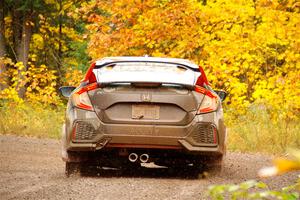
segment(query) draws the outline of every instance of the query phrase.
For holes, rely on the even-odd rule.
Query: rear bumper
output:
[[[218,119],[218,114],[214,112],[197,116],[188,125],[184,126],[152,125],[115,124],[106,124],[100,121],[95,113],[74,108],[73,115],[68,116],[76,116],[76,119],[67,118],[65,133],[63,136],[65,143],[64,145],[67,151],[93,151],[110,148],[128,148],[151,149],[172,149],[193,153],[224,154],[224,144],[226,129],[221,119]],[[89,128],[88,130],[94,132],[89,135],[81,135],[78,138],[74,137],[79,123],[88,124]],[[213,138],[210,136],[205,136],[206,132],[215,131]],[[80,124],[79,128],[86,127]]]

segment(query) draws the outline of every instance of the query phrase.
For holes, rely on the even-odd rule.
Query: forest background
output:
[[[226,90],[229,94],[224,103],[225,118],[228,129],[229,149],[241,151],[258,151],[268,153],[283,153],[287,147],[300,147],[300,1],[294,0],[150,0],[0,0],[0,133],[44,137],[59,138],[64,116],[66,100],[58,94],[58,88],[63,85],[78,85],[92,60],[107,56],[152,56],[185,58],[193,61],[203,67],[213,88]]]

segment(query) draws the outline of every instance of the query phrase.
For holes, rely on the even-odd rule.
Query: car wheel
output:
[[[72,175],[79,174],[81,173],[81,163],[75,162],[66,162],[65,167],[65,175],[68,177]]]

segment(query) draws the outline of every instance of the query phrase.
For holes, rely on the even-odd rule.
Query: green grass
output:
[[[228,149],[232,151],[251,152],[259,152],[275,154],[283,153],[289,147],[300,148],[300,119],[296,120],[277,120],[276,122],[272,121],[270,116],[267,111],[258,107],[253,107],[243,116],[237,116],[229,112],[225,113],[225,120],[228,130],[228,139],[227,143]],[[64,120],[64,116],[65,106],[57,107],[53,107],[26,103],[22,105],[11,103],[2,103],[0,106],[0,134],[12,134],[24,136],[30,136],[42,138],[60,138],[61,127]]]
[[[226,121],[228,129],[228,144],[229,150],[235,151],[250,152],[261,152],[266,153],[277,154],[284,153],[287,148],[300,148],[300,119],[287,119],[279,120],[281,119],[272,120],[271,115],[267,111],[267,110],[260,107],[253,106],[244,116],[235,117],[229,113],[226,113],[225,121]]]
[[[27,103],[20,105],[21,104],[5,103],[0,104],[0,134],[13,134],[23,136],[30,136],[42,138],[53,138],[57,139],[60,138],[61,133],[61,127],[63,123],[64,119],[64,107],[55,107],[51,108],[50,106],[44,107],[46,106]]]

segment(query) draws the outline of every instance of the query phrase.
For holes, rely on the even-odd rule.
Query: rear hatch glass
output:
[[[192,70],[184,66],[168,63],[141,62],[120,62],[94,69],[93,71],[96,77],[98,83],[152,83],[173,84],[193,86],[200,75],[200,73]]]

